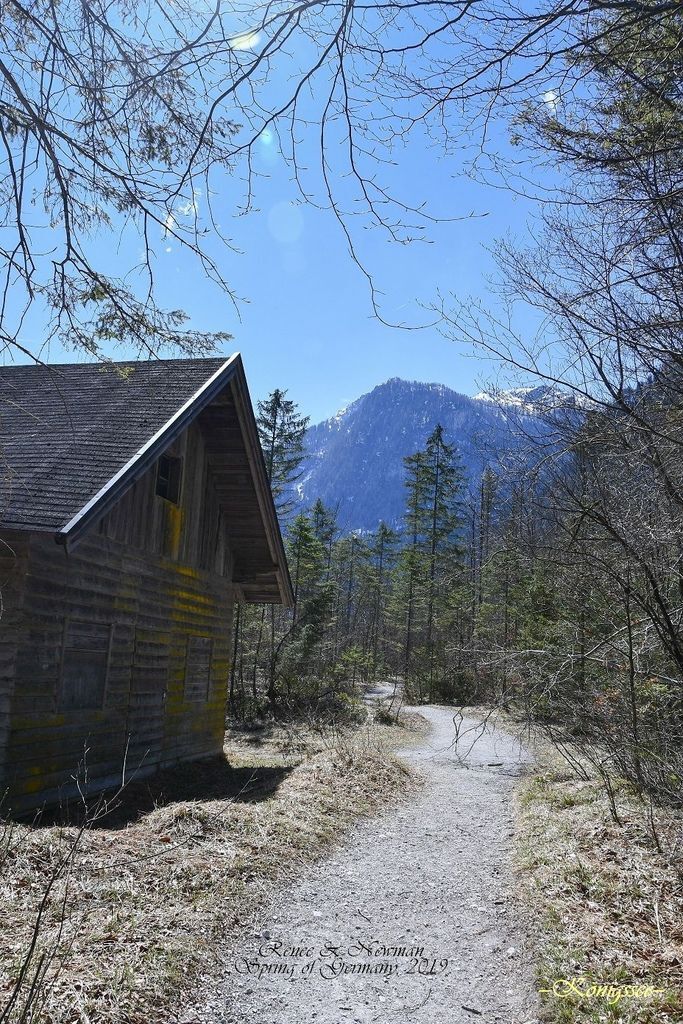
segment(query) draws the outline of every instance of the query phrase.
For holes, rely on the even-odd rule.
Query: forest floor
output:
[[[491,1024],[531,1024],[539,1018],[532,959],[515,898],[513,793],[521,777],[529,771],[529,756],[518,742],[494,727],[463,719],[456,748],[452,708],[420,707],[432,733],[401,756],[421,774],[424,786],[408,801],[354,827],[341,845],[253,915],[249,937],[226,938],[223,975],[216,986],[208,981],[200,1004],[188,1010],[181,1020],[211,1024],[371,1024],[420,1024],[460,1024],[477,1020]]]
[[[181,768],[132,785],[113,810],[80,836],[78,826],[45,820],[26,825],[0,821],[0,1021],[35,1019],[22,1011],[25,988],[12,1013],[3,1015],[31,939],[38,906],[67,851],[74,851],[45,905],[29,972],[46,970],[40,989],[42,1024],[404,1024],[410,1019],[423,1024],[535,1024],[664,1024],[683,1019],[683,952],[682,817],[654,811],[660,851],[648,830],[647,814],[625,784],[614,791],[621,820],[614,822],[599,783],[576,778],[539,740],[516,734],[515,721],[483,709],[424,707],[402,717],[403,727],[369,724],[341,731],[279,726],[230,736],[224,759]],[[652,985],[660,991],[644,999],[585,992],[586,985]],[[563,978],[582,990],[567,993]],[[369,697],[388,695],[386,684]]]
[[[224,935],[243,932],[268,894],[298,875],[360,816],[373,814],[414,791],[417,780],[392,754],[393,746],[412,742],[418,727],[407,718],[403,727],[369,724],[343,730],[295,725],[228,734],[224,757],[188,765],[131,783],[84,832],[63,810],[26,824],[0,820],[0,1020],[8,1024],[38,1020],[44,1024],[163,1024],[176,1019],[176,1009],[204,971],[220,970]]]
[[[647,807],[624,780],[613,779],[613,810],[601,781],[591,777],[588,764],[585,779],[578,778],[551,746],[537,737],[533,743],[537,769],[517,789],[517,861],[519,876],[518,896],[534,923],[538,987],[543,996],[543,1019],[556,1024],[670,1024],[683,1018],[683,814],[670,809]]]
[[[205,977],[201,998],[180,1017],[183,1024],[391,1024],[466,1024],[536,1024],[668,1024],[683,1019],[683,886],[678,862],[683,826],[680,814],[653,812],[662,849],[653,840],[644,809],[625,784],[614,784],[620,820],[615,822],[600,782],[576,778],[550,745],[528,734],[511,717],[475,707],[461,714],[453,708],[420,707],[431,731],[413,742],[400,756],[423,781],[403,802],[353,826],[340,845],[287,886],[278,888],[251,916],[247,928],[225,936],[221,970]]]

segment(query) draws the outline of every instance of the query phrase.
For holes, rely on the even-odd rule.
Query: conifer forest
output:
[[[678,803],[682,771],[683,705],[676,678],[683,667],[679,625],[682,591],[679,571],[680,459],[676,406],[678,372],[672,366],[656,383],[613,402],[580,405],[556,390],[547,392],[539,414],[545,425],[515,451],[513,464],[502,459],[488,467],[475,488],[466,481],[455,442],[435,423],[422,448],[403,459],[405,510],[401,524],[379,523],[375,531],[341,533],[334,510],[318,500],[307,510],[293,510],[290,484],[296,481],[307,422],[279,390],[260,404],[259,425],[266,462],[280,508],[295,596],[294,610],[240,606],[236,621],[229,701],[231,714],[241,719],[271,713],[353,714],[355,685],[400,678],[410,703],[486,704],[518,709],[552,733],[568,728],[573,743],[605,773],[619,771],[648,799]],[[611,756],[605,767],[605,743]]]

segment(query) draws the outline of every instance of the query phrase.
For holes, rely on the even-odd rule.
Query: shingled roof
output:
[[[158,360],[105,363],[0,366],[0,527],[5,529],[55,532],[56,539],[65,542],[103,514],[110,505],[190,421],[208,405],[216,393],[236,377],[243,395],[241,404],[245,447],[252,448],[251,471],[260,497],[260,512],[272,546],[277,546],[276,564],[285,565],[282,543],[263,466],[240,356],[229,358]]]

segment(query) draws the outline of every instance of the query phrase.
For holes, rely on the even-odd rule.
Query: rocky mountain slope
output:
[[[536,404],[539,390],[518,389],[494,400],[487,392],[473,398],[458,393],[443,385],[411,382],[393,378],[355,401],[332,418],[310,428],[307,434],[303,472],[296,485],[298,507],[307,508],[319,497],[329,506],[338,507],[340,528],[372,530],[382,518],[392,525],[399,525],[404,509],[404,478],[403,457],[421,448],[436,424],[441,422],[449,442],[456,444],[469,480],[476,483],[487,463],[493,462],[498,453],[519,450],[524,432],[536,430]]]

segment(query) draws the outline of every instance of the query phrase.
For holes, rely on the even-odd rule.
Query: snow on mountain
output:
[[[591,404],[588,398],[576,392],[549,385],[537,385],[535,386],[525,386],[509,389],[493,389],[481,392],[474,396],[473,400],[487,402],[502,408],[512,408],[536,416],[552,411],[585,408]]]

